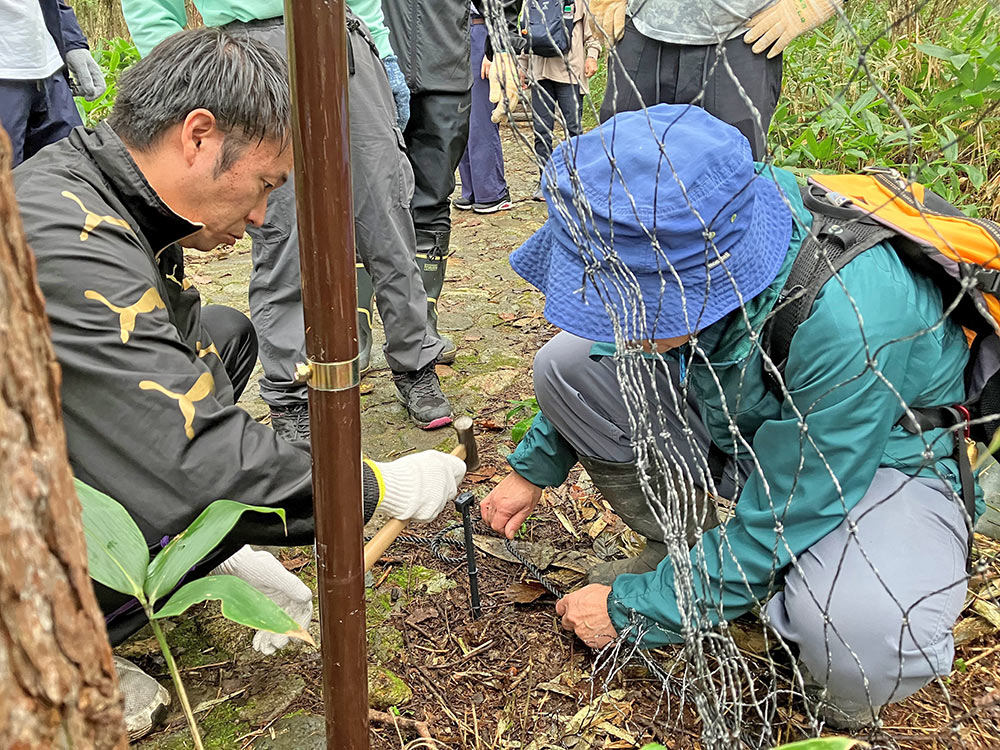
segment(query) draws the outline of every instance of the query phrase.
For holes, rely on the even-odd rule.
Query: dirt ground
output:
[[[661,685],[642,666],[621,671],[603,691],[593,678],[594,653],[559,628],[552,597],[518,563],[507,560],[497,540],[484,534],[477,542],[483,618],[472,619],[465,562],[441,562],[426,545],[397,542],[376,568],[367,593],[371,695],[373,748],[630,748],[653,740],[675,749],[699,747],[699,722],[692,708],[662,694]],[[530,369],[533,353],[554,332],[542,316],[542,299],[510,270],[506,256],[545,221],[545,206],[529,200],[535,174],[528,156],[509,136],[505,143],[508,179],[516,202],[512,211],[486,216],[454,211],[453,256],[441,305],[442,329],[460,345],[456,363],[438,369],[456,412],[476,417],[483,465],[466,484],[481,498],[507,472],[504,458],[513,447],[505,416],[515,402],[532,395]],[[213,605],[167,627],[208,747],[267,750],[324,748],[319,654],[311,648],[291,648],[265,658],[250,649],[251,631],[226,623]],[[886,711],[883,732],[869,739],[882,748],[999,748],[1000,732],[994,699],[998,685],[1000,612],[987,599],[992,580],[1000,576],[1000,548],[983,543],[987,572],[977,578],[958,632],[957,662],[952,676]],[[518,542],[562,590],[575,586],[590,556],[611,553],[630,540],[586,479],[575,475],[563,489],[549,492]],[[376,459],[390,459],[414,450],[454,447],[450,431],[423,432],[412,427],[396,401],[388,371],[382,368],[363,379],[362,402],[365,452]],[[190,257],[188,274],[208,302],[223,302],[247,310],[246,289],[250,268],[250,246],[242,243],[230,252]],[[170,681],[153,639],[146,630],[119,649],[166,684]],[[780,742],[808,736],[802,704],[791,698],[770,718]],[[137,745],[144,750],[172,750],[191,746],[181,714],[174,710],[166,727]],[[767,661],[757,623],[747,619],[740,649],[764,672]],[[312,550],[286,549],[279,553],[286,567],[314,584]],[[266,409],[252,386],[242,403],[257,419],[266,419]],[[460,519],[448,511],[435,524],[414,531],[425,538]],[[665,664],[672,652],[662,650],[655,657]]]

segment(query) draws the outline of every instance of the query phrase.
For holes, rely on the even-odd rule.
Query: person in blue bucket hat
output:
[[[511,538],[548,488],[560,485],[578,461],[623,521],[647,540],[639,556],[598,564],[589,574],[590,583],[556,603],[564,625],[592,647],[602,647],[619,635],[644,647],[680,642],[688,629],[710,627],[761,606],[761,619],[797,651],[806,681],[827,721],[849,729],[876,722],[880,706],[903,699],[950,669],[954,649],[951,628],[963,607],[969,539],[950,434],[943,429],[912,435],[897,424],[906,404],[932,406],[962,403],[968,350],[962,330],[942,313],[942,295],[928,278],[911,272],[890,247],[880,244],[853,260],[825,285],[793,338],[784,372],[784,398],[768,385],[760,336],[812,223],[791,173],[753,162],[748,142],[740,132],[695,106],[665,104],[616,116],[595,130],[562,144],[547,167],[548,222],[509,258],[513,269],[545,294],[545,316],[562,330],[534,357],[534,385],[541,412],[508,460],[513,470],[480,504],[484,521]],[[736,501],[725,524],[718,526],[716,497]],[[693,583],[674,586],[679,570]]]

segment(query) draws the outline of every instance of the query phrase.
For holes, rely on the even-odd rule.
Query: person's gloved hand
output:
[[[589,0],[589,10],[592,15],[591,24],[599,38],[607,37],[611,44],[618,41],[623,37],[626,18],[627,0]]]
[[[518,65],[513,55],[507,52],[495,53],[488,70],[489,88],[489,100],[496,105],[491,116],[492,122],[497,123],[503,122],[509,112],[513,111],[517,106],[520,77]]]
[[[401,131],[405,130],[410,114],[410,100],[411,94],[400,66],[396,55],[389,55],[382,58],[396,105],[398,126]]]
[[[444,508],[447,502],[454,499],[458,491],[458,486],[465,474],[466,468],[463,460],[442,451],[427,450],[422,452],[406,456],[391,462],[381,463],[373,462],[384,483],[384,496],[378,508],[393,518],[423,523],[434,520]]]
[[[88,49],[78,48],[70,50],[66,53],[66,63],[79,95],[83,96],[88,101],[93,101],[100,97],[107,89],[101,68],[93,58]]]
[[[312,593],[308,586],[286,568],[271,554],[265,551],[252,549],[249,545],[245,545],[226,561],[211,571],[211,575],[231,575],[241,579],[262,593],[280,607],[304,629],[308,631],[313,609]],[[265,655],[271,654],[289,644],[289,636],[260,630],[255,634],[252,644],[254,649]]]
[[[753,16],[748,23],[748,30],[743,38],[745,43],[752,44],[753,53],[761,53],[770,46],[767,57],[772,58],[781,53],[791,41],[802,34],[817,28],[832,16],[842,4],[842,0],[776,0],[778,1]]]

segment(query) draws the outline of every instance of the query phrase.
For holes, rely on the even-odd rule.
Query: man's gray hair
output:
[[[251,141],[277,141],[283,147],[288,144],[290,133],[290,98],[287,67],[280,55],[266,44],[245,35],[234,35],[218,28],[199,28],[176,33],[157,45],[150,54],[125,71],[118,82],[118,92],[109,124],[128,145],[141,151],[152,147],[168,128],[183,121],[192,110],[203,108],[213,113],[220,129],[228,135],[216,172],[228,170]]]

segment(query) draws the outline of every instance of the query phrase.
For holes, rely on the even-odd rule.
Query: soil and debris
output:
[[[396,543],[375,568],[367,591],[371,736],[373,749],[447,747],[540,750],[547,748],[634,748],[654,740],[675,749],[699,747],[699,722],[693,709],[665,696],[660,682],[639,666],[621,671],[604,692],[593,678],[594,653],[560,628],[552,596],[505,551],[499,539],[483,534],[476,539],[483,618],[472,620],[465,563],[438,561],[427,546]],[[506,138],[507,174],[516,203],[512,211],[484,216],[455,211],[452,240],[456,247],[441,304],[442,329],[459,343],[459,359],[438,372],[457,412],[475,415],[483,465],[465,484],[481,498],[507,474],[506,455],[514,448],[505,416],[515,403],[532,396],[530,370],[533,353],[555,332],[542,316],[543,300],[508,267],[507,255],[545,221],[546,207],[529,199],[537,175],[522,146]],[[306,750],[325,747],[319,653],[309,648],[290,648],[266,658],[251,650],[252,632],[224,621],[213,604],[166,627],[208,747],[244,750]],[[956,660],[951,676],[884,712],[882,733],[867,739],[884,748],[999,748],[1000,736],[1000,611],[995,604],[1000,585],[1000,545],[978,538],[985,573],[975,576],[962,617],[956,627]],[[585,477],[576,472],[563,488],[548,492],[518,538],[519,548],[562,591],[575,586],[593,560],[629,552],[637,544]],[[423,432],[411,426],[396,402],[389,373],[383,368],[365,377],[362,386],[363,447],[369,456],[385,460],[426,448],[449,450],[456,443],[450,430]],[[248,242],[229,251],[190,255],[189,276],[208,302],[223,302],[247,311],[246,292],[251,263]],[[154,640],[145,630],[118,650],[169,686],[169,678]],[[137,745],[143,750],[175,750],[191,746],[181,714],[174,710],[166,727]],[[745,617],[734,626],[741,649],[765,671],[769,660],[759,622]],[[784,742],[809,735],[803,707],[791,698],[772,722]],[[315,568],[310,549],[275,550],[286,567],[314,585]],[[266,420],[266,409],[252,387],[242,403],[257,419]],[[413,531],[426,537],[459,519],[458,513],[446,513],[436,523]],[[666,665],[673,652],[665,648],[656,657]],[[772,651],[778,670],[786,668]]]

